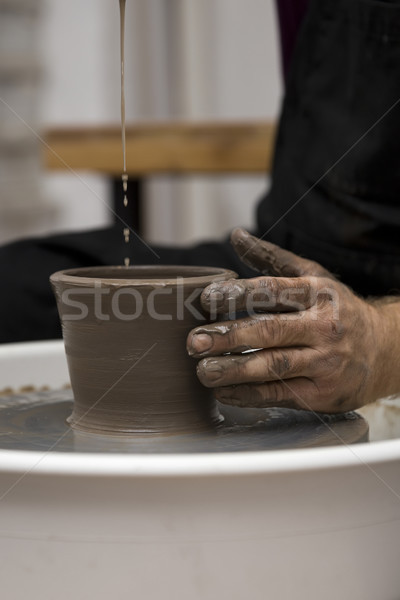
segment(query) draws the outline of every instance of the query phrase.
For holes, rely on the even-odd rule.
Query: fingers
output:
[[[241,407],[264,408],[274,407],[291,408],[303,410],[320,410],[320,401],[318,390],[312,380],[304,377],[299,377],[284,381],[276,381],[259,384],[245,384],[236,386],[219,388],[215,390],[215,396],[221,403]]]
[[[236,252],[243,262],[250,267],[266,275],[271,275],[281,277],[297,277],[305,275],[323,276],[333,278],[333,276],[320,265],[316,262],[303,259],[298,256],[271,243],[254,237],[245,230],[241,228],[235,228],[231,235],[231,242]]]
[[[238,353],[253,349],[263,349],[270,348],[312,345],[314,328],[310,327],[310,317],[305,313],[285,313],[271,316],[262,314],[233,321],[220,322],[196,328],[189,333],[187,341],[187,350],[190,356],[196,357],[215,356],[230,353]]]
[[[240,355],[234,355],[206,358],[200,361],[197,367],[197,374],[202,384],[207,387],[224,387],[244,383],[263,383],[270,381],[300,377],[310,373],[310,367],[317,359],[315,351],[308,348],[282,348],[284,349],[261,350]]]
[[[314,277],[281,278],[273,277],[260,277],[246,280],[231,280],[223,282],[217,282],[210,285],[204,290],[201,296],[201,301],[203,308],[212,314],[230,313],[245,310],[250,314],[258,311],[271,312],[301,311],[311,307],[316,302],[318,289],[318,280]]]

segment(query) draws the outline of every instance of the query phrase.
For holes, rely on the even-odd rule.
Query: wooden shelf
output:
[[[187,123],[183,122],[169,123],[134,124],[127,127],[126,137],[127,149],[127,170],[130,175],[145,176],[159,174],[212,174],[235,173],[241,174],[264,173],[269,171],[272,160],[275,132],[275,123],[265,121],[257,122]],[[114,176],[121,175],[122,165],[121,132],[119,126],[52,129],[45,134],[44,159],[45,166],[49,169],[93,170]]]

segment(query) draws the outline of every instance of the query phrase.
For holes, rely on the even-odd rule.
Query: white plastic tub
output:
[[[363,444],[314,449],[224,454],[159,455],[79,454],[0,451],[0,575],[1,597],[10,600],[116,600],[130,598],[157,600],[261,599],[282,600],[398,600],[400,596],[400,439]],[[0,388],[30,385],[62,386],[68,380],[62,342],[0,346]]]

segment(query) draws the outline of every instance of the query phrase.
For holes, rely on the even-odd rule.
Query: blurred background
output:
[[[120,119],[119,0],[0,0],[0,243],[31,235],[100,227],[112,223],[110,182],[105,177],[91,173],[46,172],[41,165],[41,134],[49,128],[61,126],[118,124]],[[201,121],[272,119],[277,117],[282,93],[274,0],[127,0],[126,19],[126,122],[178,120]],[[154,177],[145,184],[144,233],[151,242],[180,244],[222,235],[238,224],[252,227],[254,205],[268,184],[267,176],[194,177],[186,178]]]

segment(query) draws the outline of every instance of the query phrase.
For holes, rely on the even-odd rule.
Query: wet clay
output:
[[[212,391],[203,387],[197,379],[195,364],[186,351],[186,338],[192,328],[207,324],[211,318],[201,309],[200,298],[202,290],[212,282],[230,280],[238,275],[228,270],[204,267],[140,266],[136,267],[99,267],[76,269],[55,273],[50,278],[57,301],[74,399],[74,408],[68,422],[73,428],[92,432],[120,434],[143,433],[169,433],[190,432],[212,428],[221,420]]]
[[[303,411],[278,408],[262,409],[249,409],[220,405],[224,420],[222,426],[176,435],[103,435],[99,433],[92,435],[70,428],[67,423],[73,405],[72,390],[52,390],[11,395],[0,397],[0,421],[7,434],[0,436],[0,449],[30,451],[78,453],[175,454],[257,451],[271,451],[299,448],[314,448],[326,446],[345,445],[368,441],[368,425],[365,419],[354,413],[324,415]]]

